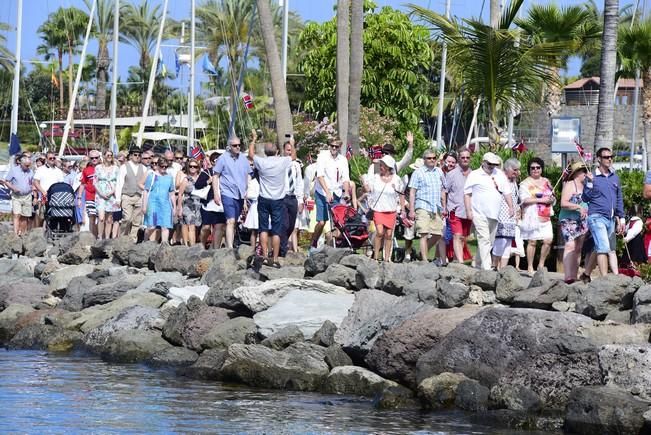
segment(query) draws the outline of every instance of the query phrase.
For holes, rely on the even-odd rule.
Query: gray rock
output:
[[[576,311],[598,320],[603,320],[609,312],[615,309],[630,309],[633,305],[633,295],[641,284],[641,280],[628,278],[622,275],[609,275],[594,279],[587,287],[584,291],[578,290],[576,305]]]
[[[323,389],[326,393],[367,396],[372,397],[382,392],[386,388],[399,386],[395,382],[387,380],[376,374],[364,368],[350,365],[348,366],[341,366],[333,368],[327,377],[324,384]]]
[[[272,334],[262,341],[261,344],[275,350],[282,350],[294,343],[304,341],[304,335],[298,327],[294,325],[290,325]]]
[[[37,266],[37,261],[31,258],[24,257],[20,257],[17,259],[0,259],[0,276],[7,277],[9,276],[19,278],[31,278],[35,277],[35,270]]]
[[[416,364],[419,358],[441,340],[462,322],[480,311],[480,307],[467,306],[462,308],[442,309],[432,308],[422,311],[381,335],[375,342],[365,359],[367,366],[382,376],[414,388],[416,387]]]
[[[41,228],[39,228],[29,232],[23,238],[24,255],[32,258],[36,257],[40,257],[44,255],[48,247],[47,241],[45,237]]]
[[[640,324],[630,325],[608,322],[593,321],[593,322],[581,326],[576,330],[581,336],[588,339],[598,347],[609,344],[645,344],[649,342],[649,338],[651,334],[651,325],[647,324]]]
[[[113,257],[119,264],[126,265],[138,268],[148,268],[152,266],[150,259],[160,247],[159,243],[148,241],[142,243],[134,244],[128,237],[120,237],[113,242]]]
[[[592,321],[579,314],[515,308],[495,308],[489,307],[464,321],[420,358],[417,364],[417,379],[421,380],[441,372],[463,373],[489,387],[499,384],[524,385],[539,395],[546,407],[559,409],[564,406],[571,390],[578,385],[593,385],[602,383],[597,356],[599,344],[589,332],[594,332]]]
[[[334,323],[327,319],[318,330],[313,334],[311,341],[316,344],[321,346],[328,347],[335,343],[334,336],[338,327]]]
[[[467,299],[471,289],[464,283],[460,281],[454,281],[440,280],[438,283],[438,300],[440,308],[449,308],[461,306]]]
[[[16,235],[12,232],[8,232],[0,236],[0,257],[10,257],[14,254],[19,254],[19,255],[23,253],[23,242],[21,238]]]
[[[5,279],[4,283],[0,286],[0,311],[13,304],[18,304],[27,305],[35,307],[46,297],[51,293],[47,286],[41,284],[39,280],[35,278],[23,278],[21,279],[11,280]]]
[[[438,307],[438,297],[437,282],[429,279],[415,280],[410,284],[406,291],[406,296],[434,307]]]
[[[96,281],[91,279],[86,276],[79,276],[81,277],[76,277],[71,280],[66,289],[65,295],[63,296],[62,300],[58,306],[64,310],[73,311],[80,311],[84,308],[83,301],[84,294],[90,289],[97,285]]]
[[[137,286],[134,291],[137,292],[149,292],[151,291],[160,293],[163,290],[166,294],[170,287],[183,287],[187,285],[186,279],[178,272],[155,272],[157,273],[147,274]]]
[[[78,265],[87,262],[92,256],[91,252],[91,248],[96,241],[93,237],[92,244],[87,244],[85,240],[80,240],[71,247],[60,254],[57,258],[58,261],[63,264]]]
[[[82,307],[87,308],[92,306],[105,304],[113,301],[119,298],[137,286],[137,282],[132,282],[128,279],[124,279],[119,281],[95,286],[83,293],[82,298]]]
[[[331,369],[336,367],[343,366],[348,366],[353,365],[353,361],[343,350],[339,344],[333,344],[326,349],[324,360]]]
[[[604,321],[610,321],[618,323],[627,324],[631,324],[632,310],[622,310],[616,309],[618,310],[613,310],[608,313]]]
[[[215,326],[228,320],[233,313],[223,308],[208,306],[199,299],[195,297],[191,297],[187,304],[183,303],[173,312],[169,316],[163,328],[163,336],[173,344],[186,347],[197,351],[202,349],[202,343],[207,333]]]
[[[233,344],[228,349],[228,353],[221,369],[224,379],[243,383],[247,385],[267,388],[288,389],[306,391],[316,391],[320,388],[329,372],[327,364],[320,358],[316,358],[310,354],[298,355],[273,350],[261,345],[249,345]]]
[[[200,245],[196,245],[191,247],[183,246],[171,246],[168,244],[161,244],[161,247],[152,255],[150,259],[156,272],[177,272],[192,277],[200,277],[209,270],[213,261],[213,255],[211,251],[206,250]]]
[[[181,347],[171,347],[165,349],[161,352],[154,355],[148,363],[154,367],[175,368],[191,366],[198,360],[199,356],[195,351]]]
[[[457,390],[460,383],[471,380],[464,375],[459,373],[454,373],[444,372],[444,373],[424,379],[419,383],[417,391],[420,398],[430,409],[442,409],[454,407],[457,396]]]
[[[633,307],[631,315],[631,323],[651,323],[651,285],[644,285],[638,289],[634,296]]]
[[[442,279],[450,280],[455,279],[459,280],[468,284],[471,284],[477,270],[475,268],[459,263],[449,263],[446,267],[438,269],[438,273]],[[430,267],[434,267],[432,263],[428,263]]]
[[[0,312],[0,345],[7,343],[16,333],[18,330],[16,323],[18,319],[26,314],[33,312],[34,310],[30,305],[22,304],[11,304],[4,309],[4,310]]]
[[[201,354],[195,363],[188,367],[180,370],[180,373],[186,376],[198,379],[209,380],[222,380],[221,369],[227,355],[227,349],[209,349],[201,353]]]
[[[651,344],[646,344],[642,345],[604,345],[599,352],[599,361],[603,377],[606,385],[617,387],[633,392],[641,398],[647,400],[651,400]]]
[[[95,268],[92,264],[80,264],[78,265],[73,265],[64,267],[49,275],[49,285],[51,290],[58,290],[65,289],[73,278],[87,275],[93,272]]]
[[[518,292],[514,297],[512,301],[512,307],[531,308],[535,308],[547,310],[552,308],[553,303],[557,302],[566,301],[570,287],[562,281],[555,281],[543,287],[531,287],[525,290]]]
[[[321,346],[316,345],[308,342],[303,341],[301,342],[296,342],[289,345],[284,351],[284,353],[298,357],[302,357],[305,355],[309,355],[316,359],[325,360],[326,354],[326,349]]]
[[[422,303],[407,299],[394,296],[378,290],[363,290],[355,294],[355,300],[335,335],[335,341],[341,345],[354,361],[362,362],[365,357],[381,334],[411,317],[425,307]]]
[[[204,335],[201,344],[202,349],[212,349],[216,348],[223,349],[227,348],[232,344],[238,343],[243,344],[251,343],[254,339],[257,327],[252,319],[245,317],[237,317],[225,321],[214,326]]]
[[[419,409],[421,404],[414,398],[414,394],[411,390],[399,385],[397,386],[391,386],[384,389],[378,394],[374,398],[373,404],[376,409]]]
[[[355,270],[340,264],[331,264],[326,271],[318,274],[313,277],[314,280],[320,280],[331,284],[349,289],[356,289],[356,274]]]
[[[83,338],[84,345],[92,351],[97,353],[101,352],[111,335],[119,331],[130,330],[153,330],[157,324],[162,322],[159,310],[151,307],[136,306],[132,306],[121,312],[101,325],[88,331]]]
[[[253,277],[247,270],[238,270],[223,279],[212,284],[209,290],[204,297],[204,302],[209,305],[232,309],[239,312],[243,312],[247,314],[251,314],[250,310],[238,299],[233,296],[233,291],[240,287],[254,287],[262,283]]]
[[[305,272],[306,276],[313,276],[326,271],[328,266],[335,263],[339,263],[344,257],[350,255],[352,252],[348,249],[335,248],[328,246],[323,246],[320,250],[308,256],[304,264]]]
[[[472,283],[477,286],[486,291],[495,291],[498,277],[498,273],[496,271],[488,270],[480,270],[475,273],[473,278]]]
[[[365,255],[357,254],[352,254],[343,257],[338,264],[352,269],[356,269],[360,264],[365,264],[370,263],[374,261]]]
[[[303,266],[284,266],[278,269],[270,266],[263,265],[259,271],[261,278],[267,281],[272,280],[276,280],[285,278],[298,279],[303,279],[305,274]]]
[[[230,249],[218,249],[213,252],[212,262],[209,268],[201,278],[201,283],[211,286],[217,282],[225,279],[230,275],[238,271],[238,260],[240,259],[237,255],[237,251]]]
[[[586,386],[575,388],[570,395],[566,411],[564,429],[572,433],[589,435],[598,434],[608,435],[613,434],[637,434],[648,433],[648,428],[645,429],[645,424],[643,414],[649,410],[651,403],[637,398],[623,390],[612,387],[602,386]]]
[[[111,335],[104,346],[101,355],[102,359],[109,362],[120,363],[129,363],[144,362],[150,360],[156,355],[172,347],[160,334],[160,331],[133,329],[135,330],[124,330],[118,331]]]
[[[370,262],[361,264],[357,267],[356,276],[356,287],[382,290],[390,294],[401,296],[413,293],[411,289],[413,282],[424,281],[435,282],[439,277],[439,270],[434,264],[428,263],[423,264],[413,263],[384,263]]]
[[[90,248],[92,258],[99,259],[108,259],[112,258],[113,252],[113,244],[115,239],[101,239],[96,241]]]
[[[525,287],[519,272],[512,266],[508,266],[499,270],[496,285],[496,299],[503,303],[510,304],[517,293],[523,290]]]
[[[459,382],[456,392],[455,407],[461,409],[474,412],[483,411],[488,408],[489,396],[489,389],[485,387],[476,381],[472,380]]]
[[[47,350],[55,352],[66,352],[72,350],[80,344],[81,336],[79,332],[67,330],[57,326],[40,324],[33,324],[20,329],[8,343],[8,349],[32,349]]]
[[[542,409],[542,403],[539,397],[532,391],[528,388],[520,385],[494,385],[490,391],[490,397],[491,407],[496,408],[506,408],[514,411],[533,412],[537,412]]]
[[[528,288],[542,287],[546,287],[550,285],[553,281],[551,276],[546,267],[544,267],[536,271],[529,284]]]
[[[285,327],[292,325],[298,327],[305,337],[311,337],[322,325],[327,319],[336,324],[340,324],[347,314],[355,299],[354,295],[344,289],[326,284],[320,284],[333,287],[333,292],[329,293],[320,291],[316,288],[312,290],[291,290],[276,302],[272,307],[253,316],[255,322],[261,335],[267,337]],[[319,281],[307,281],[315,284]],[[238,289],[235,293],[242,289]]]

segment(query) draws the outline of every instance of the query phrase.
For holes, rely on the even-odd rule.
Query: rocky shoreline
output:
[[[545,270],[528,279],[509,267],[499,272],[481,271],[457,264],[442,269],[428,263],[382,264],[344,250],[328,248],[310,257],[295,253],[285,259],[282,268],[250,268],[250,248],[211,250],[149,243],[134,244],[124,238],[96,242],[89,233],[71,234],[50,245],[37,230],[20,239],[2,226],[0,240],[0,344],[11,349],[43,349],[55,352],[84,350],[111,362],[143,363],[200,379],[236,382],[252,386],[366,396],[379,408],[461,409],[475,413],[477,420],[515,428],[557,430],[583,434],[651,434],[651,286],[636,278],[613,276],[567,285]]]

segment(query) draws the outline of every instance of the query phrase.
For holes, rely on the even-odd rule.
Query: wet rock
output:
[[[90,350],[97,353],[101,352],[111,335],[119,331],[140,330],[152,330],[162,322],[159,310],[151,307],[136,306],[132,306],[119,313],[101,325],[88,331],[83,338],[84,345]]]
[[[8,349],[31,349],[46,350],[58,352],[66,352],[71,350],[79,345],[82,336],[79,332],[67,330],[57,326],[40,324],[33,324],[23,328],[15,334],[8,344]]]
[[[322,325],[327,319],[336,324],[340,324],[346,315],[354,300],[354,295],[342,288],[322,283],[319,285],[326,285],[332,287],[330,292],[319,291],[319,288],[289,291],[276,302],[272,307],[253,316],[255,322],[261,335],[266,337],[288,326],[295,326],[299,328],[305,337],[311,337]],[[317,281],[307,281],[313,283],[320,283]],[[240,288],[233,293],[239,293]]]
[[[503,303],[510,304],[513,300],[516,294],[525,289],[524,288],[523,282],[519,272],[513,266],[508,266],[503,268],[498,272],[498,276],[496,282],[496,296],[497,300]]]
[[[633,304],[633,295],[643,282],[638,278],[634,279],[621,275],[609,275],[594,279],[587,287],[584,291],[579,290],[577,295],[576,306],[576,311],[583,314],[598,320],[603,320],[609,312],[615,309],[623,310],[632,308]]]
[[[396,297],[378,290],[363,290],[355,294],[355,300],[335,335],[335,341],[341,345],[354,361],[362,361],[373,346],[376,340],[386,331],[396,326],[425,308],[424,304],[405,298]]]
[[[440,308],[449,308],[461,306],[467,300],[470,290],[469,286],[460,281],[452,281],[440,280],[438,283],[438,300]]]
[[[198,360],[199,356],[197,353],[189,349],[181,347],[172,347],[163,350],[163,351],[154,355],[148,363],[154,367],[172,368],[187,367],[191,366]]]
[[[27,305],[35,307],[46,297],[50,294],[49,288],[41,283],[37,278],[23,278],[22,279],[12,280],[5,279],[4,283],[0,287],[0,311],[13,304],[18,304]]]
[[[467,380],[459,383],[456,392],[455,406],[456,408],[474,412],[483,411],[488,409],[489,389],[483,386],[475,380]]]
[[[608,435],[613,434],[636,434],[647,433],[648,429],[645,425],[643,414],[649,410],[651,403],[637,398],[625,391],[617,388],[605,386],[587,386],[575,388],[570,395],[566,411],[564,429],[572,433],[589,435],[598,434]]]
[[[382,376],[400,383],[416,387],[416,364],[419,358],[462,322],[480,311],[478,307],[467,306],[462,308],[442,309],[431,308],[418,313],[386,332],[377,339],[365,359],[366,365]]]
[[[221,368],[227,356],[227,349],[208,349],[200,354],[196,362],[187,368],[182,368],[179,372],[180,374],[197,379],[210,380],[222,380]]]
[[[228,353],[221,369],[224,379],[243,383],[247,385],[267,388],[286,389],[305,391],[315,391],[319,390],[329,372],[328,365],[321,359],[308,354],[298,355],[273,350],[261,345],[249,345],[233,344],[228,349]]]
[[[93,272],[95,268],[92,264],[80,264],[78,265],[73,265],[64,267],[49,275],[49,285],[51,290],[58,290],[65,289],[73,278],[87,275]]]
[[[412,391],[402,386],[398,385],[396,386],[390,386],[385,388],[378,394],[374,397],[373,406],[379,409],[420,409],[420,403],[416,400]]]
[[[331,346],[334,342],[334,336],[338,327],[334,323],[327,319],[318,330],[314,334],[310,340],[314,343],[326,347]]]
[[[599,352],[599,361],[605,383],[609,386],[619,387],[633,393],[646,400],[651,400],[651,344],[645,344],[643,345],[604,345]]]
[[[300,342],[304,341],[304,336],[300,329],[296,325],[291,325],[272,334],[262,341],[261,344],[275,350],[282,350],[294,343]]]
[[[331,264],[339,263],[345,256],[351,255],[352,252],[348,249],[335,248],[328,246],[323,246],[320,250],[312,254],[305,260],[304,267],[306,276],[313,276],[326,271]]]
[[[238,343],[245,344],[253,342],[257,328],[253,320],[243,316],[227,320],[212,327],[203,337],[201,344],[202,349],[226,349],[232,344]]]
[[[490,391],[490,397],[491,407],[496,408],[506,408],[514,411],[533,412],[537,412],[542,409],[542,403],[539,397],[533,391],[526,387],[519,385],[494,385]]]
[[[457,390],[460,384],[465,381],[471,381],[465,375],[458,373],[453,373],[445,372],[438,375],[426,378],[419,383],[417,391],[418,395],[427,406],[432,409],[442,409],[454,407],[457,396]]]
[[[399,386],[395,382],[385,379],[378,375],[364,368],[350,365],[348,366],[341,366],[333,368],[327,377],[324,384],[323,389],[326,393],[338,394],[357,395],[372,397],[382,392],[386,388]]]
[[[343,350],[339,344],[333,344],[326,349],[324,360],[331,369],[335,367],[344,366],[348,366],[353,365],[353,361]]]
[[[120,363],[129,363],[144,362],[150,360],[156,355],[172,347],[161,335],[159,331],[133,329],[135,330],[124,330],[118,331],[111,335],[103,347],[101,354],[102,359],[109,362]]]
[[[326,271],[318,274],[313,277],[314,280],[320,280],[324,282],[349,289],[356,289],[356,274],[355,270],[340,264],[331,264]]]

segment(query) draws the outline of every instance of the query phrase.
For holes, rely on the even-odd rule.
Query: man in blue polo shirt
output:
[[[608,255],[610,251],[610,238],[615,230],[619,233],[623,233],[625,225],[623,200],[621,184],[620,180],[612,167],[613,161],[613,155],[611,149],[603,147],[596,152],[598,165],[594,174],[589,172],[584,182],[583,199],[588,205],[588,213],[587,222],[594,241],[600,275],[605,276],[608,271]]]
[[[14,231],[16,235],[21,235],[27,233],[28,219],[32,217],[33,210],[32,199],[32,186],[34,173],[31,168],[31,158],[23,156],[17,156],[16,161],[17,165],[12,165],[2,182],[11,192]]]
[[[233,137],[228,140],[229,149],[222,157],[218,159],[213,170],[214,175],[213,182],[214,202],[218,205],[223,205],[224,213],[226,221],[226,244],[228,248],[233,248],[236,223],[242,211],[248,183],[248,177],[252,172],[249,162],[246,156],[240,152],[241,145],[240,138]],[[255,135],[251,142],[255,142]]]

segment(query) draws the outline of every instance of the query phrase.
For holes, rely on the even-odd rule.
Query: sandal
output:
[[[279,262],[274,262],[272,258],[265,258],[262,264],[268,266],[268,267],[272,267],[278,269],[280,269],[281,266]]]
[[[584,273],[582,273],[579,278],[583,283],[587,284],[591,282],[591,277],[588,275]]]

